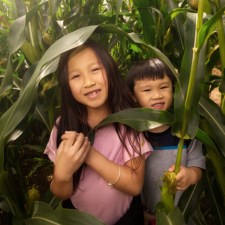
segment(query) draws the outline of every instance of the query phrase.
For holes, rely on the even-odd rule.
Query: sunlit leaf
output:
[[[176,207],[173,211],[167,214],[166,215],[165,211],[161,210],[162,211],[158,210],[156,213],[156,215],[157,225],[186,225],[186,223],[182,214],[179,208]]]
[[[42,202],[38,201],[40,202],[35,202],[33,213],[33,215],[29,218],[24,221],[26,225],[59,225],[63,224],[68,225],[105,225],[94,217],[86,213],[84,213],[80,211],[72,209],[63,209],[60,204],[55,210],[51,208],[49,204]]]
[[[218,19],[221,19],[221,16],[224,14],[225,6],[221,9],[206,22],[204,23],[199,32],[200,32],[199,46],[196,47],[200,48],[203,44],[204,42],[208,40],[209,37],[216,28],[217,23]]]
[[[173,117],[171,113],[166,111],[157,110],[153,110],[148,108],[131,108],[133,109],[129,109],[118,112],[110,115],[97,125],[95,128],[96,129],[105,125],[116,122],[118,123],[125,124],[139,131],[145,131],[159,126],[163,124],[170,124],[170,126],[173,122]]]
[[[0,137],[4,142],[6,137],[11,133],[27,114],[37,93],[37,88],[40,81],[43,78],[56,70],[60,54],[75,47],[80,45],[86,41],[97,29],[101,29],[107,32],[114,32],[118,34],[123,35],[137,43],[144,45],[138,36],[134,34],[129,34],[123,31],[117,27],[113,25],[97,25],[93,26],[89,26],[81,28],[64,36],[51,45],[49,49],[45,53],[37,65],[34,72],[31,77],[28,83],[20,93],[20,95],[16,102],[1,116],[0,121]],[[160,57],[166,59],[163,53],[159,50],[151,46],[146,46],[152,51]],[[4,153],[3,149],[0,149],[0,158],[3,159],[4,157]],[[0,174],[2,169],[3,165],[4,164],[0,164]]]
[[[97,26],[92,26],[88,27],[85,27],[77,30],[65,36],[53,44],[46,52],[38,64],[31,78],[22,91],[21,89],[20,95],[16,102],[1,116],[0,121],[0,139],[4,142],[8,136],[24,118],[30,109],[33,103],[33,101],[37,93],[37,88],[39,83],[41,79],[53,72],[54,72],[57,66],[59,55],[64,52],[74,47],[78,46],[87,40],[89,36],[93,33]],[[4,149],[0,149],[0,159],[4,159]],[[3,162],[0,165],[0,175],[3,167]]]

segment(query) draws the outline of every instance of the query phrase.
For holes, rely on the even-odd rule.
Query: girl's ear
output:
[[[129,94],[131,98],[132,98],[134,102],[137,102],[137,99],[136,98],[130,90],[129,93]]]
[[[131,94],[132,98],[133,98],[134,102],[137,102],[137,100],[135,96]]]

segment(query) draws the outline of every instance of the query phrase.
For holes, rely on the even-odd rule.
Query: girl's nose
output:
[[[84,87],[87,88],[94,86],[96,83],[94,80],[90,79],[85,79],[85,82]]]

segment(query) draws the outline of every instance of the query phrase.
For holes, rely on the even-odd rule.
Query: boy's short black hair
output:
[[[158,79],[163,79],[164,76],[167,75],[171,81],[173,86],[173,91],[174,89],[174,85],[176,80],[175,76],[166,64],[157,58],[153,58],[151,59],[145,60],[137,62],[136,63],[132,65],[127,74],[126,81],[129,88],[132,94],[134,94],[134,87],[135,81],[147,79],[155,80]]]

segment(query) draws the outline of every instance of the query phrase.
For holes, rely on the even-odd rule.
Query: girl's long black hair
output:
[[[89,133],[91,129],[87,122],[87,110],[86,106],[81,104],[74,99],[71,92],[68,81],[67,65],[69,57],[87,48],[91,48],[95,53],[98,58],[105,69],[107,75],[108,85],[108,105],[112,113],[118,112],[129,108],[136,107],[136,103],[134,101],[122,76],[119,71],[118,67],[111,55],[98,43],[94,41],[89,40],[77,48],[68,51],[61,55],[58,67],[58,80],[61,92],[61,111],[59,117],[60,119],[56,125],[58,130],[57,145],[59,145],[61,141],[61,135],[66,131],[73,130],[71,131],[82,132],[85,136]],[[138,132],[135,131],[127,126],[125,126],[125,132],[121,132],[121,126],[115,122],[114,126],[123,146],[124,146],[126,150],[126,145],[124,140],[128,139],[135,152],[138,152],[140,155],[140,142]],[[82,166],[74,175],[74,188],[77,188],[81,176]]]

